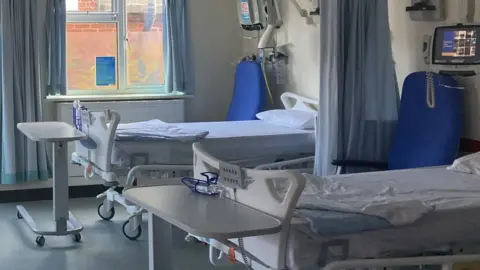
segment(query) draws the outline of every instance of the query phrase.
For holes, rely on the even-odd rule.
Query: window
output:
[[[157,93],[163,93],[164,75],[162,31],[162,0],[66,0],[67,16],[66,44],[67,94],[71,95],[84,94]]]

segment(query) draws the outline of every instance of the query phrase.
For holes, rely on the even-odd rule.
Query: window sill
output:
[[[117,95],[63,95],[47,96],[45,101],[52,102],[73,102],[74,100],[89,101],[125,101],[148,100],[163,100],[182,99],[191,98],[191,95],[177,94],[119,94]]]

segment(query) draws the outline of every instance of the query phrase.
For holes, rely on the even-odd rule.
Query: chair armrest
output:
[[[332,160],[332,165],[340,167],[348,167],[367,168],[371,168],[381,170],[387,170],[388,168],[388,163],[386,162],[362,161],[364,160]]]

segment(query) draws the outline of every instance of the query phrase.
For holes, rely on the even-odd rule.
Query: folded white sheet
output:
[[[478,152],[473,154],[462,157],[454,161],[452,165],[448,167],[448,170],[471,174],[478,175],[480,176],[480,152]]]
[[[357,213],[367,215],[380,217],[386,220],[394,226],[400,226],[413,223],[424,215],[434,210],[432,206],[428,204],[421,198],[416,198],[413,193],[405,194],[396,188],[395,185],[390,185],[388,175],[384,175],[385,179],[378,181],[370,181],[374,179],[362,174],[354,174],[341,177],[317,177],[310,175],[305,175],[315,188],[307,190],[302,194],[297,207],[307,209],[329,210],[350,213]]]
[[[116,140],[123,140],[127,139],[129,140],[136,139],[140,140],[159,139],[165,139],[183,141],[185,142],[194,141],[204,138],[208,135],[209,131],[187,129],[178,127],[178,126],[167,123],[157,119],[147,121],[131,123],[127,124],[120,124],[117,129],[116,136]]]

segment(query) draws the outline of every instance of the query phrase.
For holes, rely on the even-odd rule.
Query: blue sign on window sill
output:
[[[96,57],[96,86],[112,86],[116,85],[116,61],[115,57]]]

